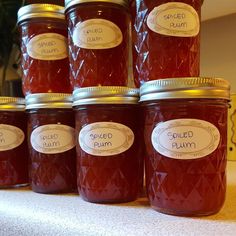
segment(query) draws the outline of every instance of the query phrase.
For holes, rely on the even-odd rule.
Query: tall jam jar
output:
[[[72,93],[72,88],[69,79],[69,62],[67,48],[67,26],[64,14],[64,8],[60,6],[49,4],[32,4],[22,7],[18,12],[18,26],[21,36],[21,43],[22,63],[21,61],[23,75],[22,76],[22,88],[25,95],[33,93],[44,93],[48,92],[63,93]]]
[[[200,30],[201,0],[181,0],[177,1],[173,0],[131,0],[130,5],[132,20],[133,65],[134,79],[135,85],[138,87],[147,81],[166,78],[185,77],[199,76],[200,68]]]
[[[75,110],[76,124],[77,170],[77,179],[78,189],[80,194],[84,200],[91,202],[109,203],[133,201],[137,198],[142,186],[143,168],[142,143],[139,115],[139,109],[138,102],[139,94],[138,90],[125,87],[116,87],[105,86],[103,87],[96,87],[80,88],[74,91],[73,105]]]
[[[27,123],[25,111],[25,100],[21,98],[11,97],[0,97],[0,188],[16,187],[25,186],[29,184],[28,175],[28,160],[27,137]]]
[[[40,193],[54,193],[71,192],[76,189],[76,160],[74,120],[74,113],[72,107],[72,98],[70,94],[48,93],[38,93],[36,94],[31,94],[26,97],[26,107],[28,114],[28,143],[30,158],[30,166],[31,186],[33,191]]]
[[[144,137],[146,149],[146,157],[145,161],[146,173],[146,187],[149,200],[152,207],[158,211],[169,214],[178,215],[194,216],[214,214],[220,210],[225,200],[226,184],[226,173],[227,133],[227,118],[229,95],[229,84],[226,80],[214,78],[196,78],[180,78],[166,79],[146,82],[141,87],[141,101],[144,120]]]
[[[69,42],[68,40],[69,47],[70,69],[71,69],[70,78],[74,88],[96,86],[127,86],[128,78],[129,41],[129,36],[130,16],[128,10],[128,0],[65,0],[66,14],[66,18],[68,22]]]

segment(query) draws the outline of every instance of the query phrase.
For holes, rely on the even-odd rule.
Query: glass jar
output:
[[[109,203],[133,201],[137,198],[142,186],[143,168],[142,143],[140,126],[138,100],[139,94],[137,89],[132,89],[125,87],[113,87],[105,86],[103,87],[95,87],[81,88],[74,91],[74,101],[73,105],[75,110],[76,124],[77,150],[77,179],[78,189],[80,194],[84,200],[91,202]]]
[[[209,78],[199,78],[177,78],[160,80],[147,82],[142,85],[140,90],[144,121],[144,137],[146,149],[146,158],[145,162],[146,172],[146,187],[149,200],[152,207],[158,211],[169,214],[190,216],[207,215],[213,214],[219,211],[224,203],[226,188],[226,175],[227,131],[227,115],[229,95],[229,83],[223,79]]]
[[[94,86],[126,86],[128,82],[128,70],[129,48],[129,34],[130,16],[128,10],[128,0],[65,0],[66,10],[66,17],[68,22],[69,42],[68,40],[69,48],[70,67],[71,69],[70,78],[71,82],[75,88]]]
[[[69,62],[67,48],[67,26],[64,14],[64,8],[60,6],[49,4],[32,4],[22,7],[18,12],[18,25],[21,37],[22,69],[23,73],[22,78],[22,88],[25,95],[32,93],[44,93],[48,92],[63,93],[71,93],[72,89],[69,78]]]
[[[0,97],[0,188],[17,187],[28,185],[28,155],[26,134],[27,124],[25,110],[25,103],[24,99],[20,98],[10,97]]]
[[[132,20],[133,52],[133,68],[135,85],[138,87],[147,81],[168,78],[196,76],[199,76],[200,66],[200,26],[201,0],[182,0],[178,1],[170,0],[131,0],[130,5]]]
[[[31,173],[31,186],[33,191],[40,193],[54,193],[71,192],[76,189],[76,155],[74,133],[74,113],[72,107],[72,98],[70,94],[48,93],[41,93],[37,94],[31,94],[26,97],[26,107],[28,114],[28,143],[31,166],[30,175]]]

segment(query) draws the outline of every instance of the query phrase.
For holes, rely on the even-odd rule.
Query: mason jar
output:
[[[182,77],[190,77],[199,76],[200,68],[200,44],[201,8],[202,0],[181,0],[177,1],[171,0],[130,0],[130,9],[132,17],[133,70],[135,86],[140,87],[145,82],[160,79]]]
[[[130,16],[128,8],[128,0],[66,0],[65,3],[66,12],[66,17],[68,24],[68,37],[70,65],[70,79],[74,89],[82,87],[99,86],[127,86],[128,80],[129,40],[130,20]]]
[[[72,89],[69,78],[69,65],[67,45],[67,26],[64,13],[64,7],[51,4],[30,4],[32,5],[27,5],[19,9],[18,14],[18,27],[20,32],[21,46],[21,65],[23,74],[22,75],[22,85],[23,93],[26,95],[33,93],[45,93],[49,92],[60,93],[71,93]]]
[[[146,177],[146,187],[149,200],[152,207],[158,211],[169,214],[190,216],[207,215],[213,214],[219,211],[224,203],[226,190],[226,166],[227,144],[227,119],[229,96],[229,85],[228,81],[218,78],[206,78],[197,77],[193,78],[177,78],[152,81],[147,82],[142,85],[140,91],[141,98],[140,99],[144,120],[144,136],[146,151],[145,159]]]
[[[27,122],[25,110],[25,101],[23,98],[13,97],[0,97],[0,188],[19,187],[28,185],[29,181],[28,176],[28,160],[27,137]]]
[[[72,107],[72,99],[71,94],[49,93],[37,93],[35,94],[31,94],[26,97],[26,108],[28,115],[28,144],[30,160],[30,166],[31,186],[33,191],[40,193],[54,193],[73,192],[76,188],[76,158],[75,141],[74,118],[74,113]]]
[[[108,86],[96,87],[80,88],[74,91],[73,96],[73,105],[75,112],[77,159],[77,179],[78,189],[80,194],[84,200],[91,202],[109,203],[133,201],[137,198],[142,188],[143,178],[143,167],[142,130],[140,127],[139,106],[138,104],[139,94],[138,90],[125,87]]]

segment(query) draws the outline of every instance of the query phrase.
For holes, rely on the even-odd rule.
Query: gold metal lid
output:
[[[147,82],[142,85],[140,89],[140,102],[148,101],[152,100],[175,99],[190,99],[188,98],[195,99],[203,98],[218,99],[223,99],[230,100],[230,85],[228,81],[220,78],[195,77],[186,77],[184,78],[179,78],[163,79],[152,81]]]
[[[64,12],[65,8],[61,6],[52,4],[29,4],[31,5],[27,5],[20,8],[17,15],[18,17],[18,18],[17,22],[19,23],[24,20],[34,18],[45,17],[52,18],[56,18],[60,19],[65,20],[65,17]]]
[[[16,97],[0,97],[0,110],[5,110],[20,111],[24,111],[25,109],[25,99]]]
[[[36,93],[34,94],[30,94],[26,96],[26,110],[32,109],[51,108],[72,108],[72,94],[62,93]]]
[[[128,7],[129,3],[129,0],[65,0],[65,8],[66,10],[70,7],[75,5],[83,3],[98,2],[103,2],[116,4],[121,5],[125,7]]]
[[[73,91],[73,106],[81,105],[94,104],[137,104],[139,99],[139,89],[125,87],[119,86],[102,86],[98,87],[93,87],[79,88]]]

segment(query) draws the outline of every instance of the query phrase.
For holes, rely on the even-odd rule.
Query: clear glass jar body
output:
[[[209,215],[218,212],[221,208],[225,200],[226,184],[226,163],[227,141],[227,112],[228,106],[226,100],[208,99],[174,99],[176,100],[151,101],[143,103],[144,125],[144,135],[146,150],[145,169],[146,167],[146,187],[149,200],[152,207],[158,211],[169,214],[188,216]],[[164,155],[155,149],[152,140],[153,131],[157,125],[164,122],[176,120],[181,121],[184,119],[197,119],[197,123],[208,122],[218,129],[220,135],[219,144],[215,150],[200,158],[186,159],[171,158]],[[189,143],[191,139],[182,136],[182,141],[184,140],[185,144]],[[209,138],[206,134],[202,139],[207,143],[209,142]],[[173,137],[171,133],[171,129],[169,129],[169,137]],[[196,133],[201,130],[198,126]],[[178,135],[183,135],[183,132]]]
[[[25,111],[3,110],[0,109],[0,188],[17,187],[28,185],[29,181],[28,176],[28,157],[27,140],[26,136],[27,132],[27,121]]]
[[[21,40],[21,51],[22,57],[21,61],[22,73],[22,89],[24,94],[26,95],[34,93],[47,93],[51,92],[60,93],[71,93],[72,89],[69,78],[69,62],[67,50],[67,26],[65,20],[54,18],[41,17],[39,18],[35,18],[24,20],[18,24]]]
[[[70,69],[70,79],[73,86],[75,88],[94,86],[126,86],[128,82],[128,70],[129,48],[129,34],[130,16],[126,8],[118,4],[103,2],[88,2],[69,7],[66,11],[66,17],[68,22],[69,42],[68,40],[69,47]],[[83,34],[84,30],[86,30],[87,34]],[[81,29],[79,25],[84,25]]]
[[[156,1],[152,0],[130,0],[130,6],[132,18],[133,67],[134,79],[135,85],[138,87],[147,81],[168,78],[199,76],[200,70],[200,33],[194,32],[190,30],[188,34],[186,29],[193,21],[196,28],[199,27],[200,22],[201,0],[183,0],[179,1],[169,0],[160,0]],[[167,6],[166,4],[177,4],[181,4],[179,9],[174,5]],[[162,31],[160,31],[159,25],[160,21],[163,22]],[[190,16],[191,22],[186,21],[187,15]],[[171,8],[171,12],[167,9]],[[198,20],[196,13],[198,14]],[[169,29],[167,31],[165,27]]]
[[[83,199],[90,202],[106,203],[125,202],[131,201],[136,199],[142,188],[143,174],[143,162],[140,123],[138,118],[139,110],[137,105],[123,104],[99,104],[93,105],[81,105],[75,107],[76,117],[76,137],[80,137],[77,146],[77,182],[79,192]],[[93,145],[100,144],[100,148],[95,148],[95,152],[91,153],[88,149],[82,148],[82,144],[88,135],[83,136],[82,133],[86,127],[90,127],[91,130],[90,137],[97,137],[94,135],[98,134],[98,125],[101,129],[100,130],[101,137],[97,138],[98,142],[92,141]],[[132,133],[133,143],[129,148],[125,147],[119,153],[115,139],[122,140],[126,137],[128,139],[124,142],[128,145],[127,141],[131,137],[126,135],[127,130]],[[103,144],[109,146],[110,141],[113,146],[106,149],[101,148]],[[114,137],[109,138],[110,132]],[[102,154],[96,154],[100,152],[102,150]],[[123,129],[124,131],[119,131]],[[117,135],[122,133],[122,135]]]
[[[40,193],[54,193],[73,192],[76,188],[76,154],[75,145],[73,145],[69,142],[65,145],[65,139],[63,142],[63,135],[66,135],[68,140],[72,140],[74,136],[74,114],[72,109],[66,108],[46,108],[44,109],[32,109],[28,111],[28,143],[30,158],[30,166],[31,186],[33,191]],[[69,148],[65,148],[65,146],[69,146]],[[53,145],[55,148],[53,151]]]

